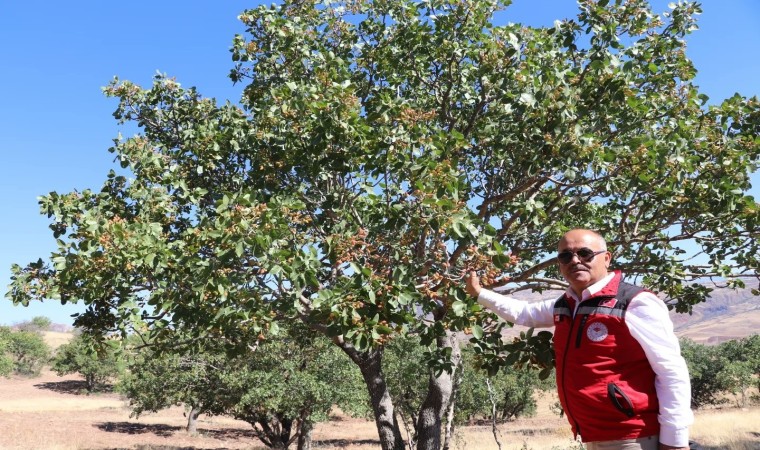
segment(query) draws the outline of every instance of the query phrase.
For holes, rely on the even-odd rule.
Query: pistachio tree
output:
[[[68,342],[58,347],[51,361],[51,369],[60,376],[71,374],[78,374],[84,378],[86,393],[90,394],[100,391],[108,391],[111,387],[111,381],[117,378],[124,371],[124,362],[116,350],[116,342],[109,345],[95,346],[91,341],[90,335],[78,333]]]
[[[261,342],[255,351],[230,355],[219,349],[216,342],[206,342],[200,351],[184,352],[165,352],[153,347],[139,345],[131,349],[128,370],[118,384],[119,391],[128,398],[133,415],[137,417],[146,412],[156,412],[174,405],[184,405],[187,412],[187,432],[197,433],[197,417],[202,414],[230,416],[248,423],[253,427],[253,435],[268,448],[288,449],[294,442],[299,450],[311,448],[311,434],[315,423],[328,420],[330,411],[337,405],[344,412],[356,415],[366,415],[366,394],[355,366],[343,356],[339,349],[322,336],[312,336],[291,328],[281,336]]]
[[[663,294],[680,312],[703,300],[709,291],[695,280],[713,276],[739,284],[739,275],[758,276],[758,204],[746,193],[758,164],[759,101],[738,94],[722,102],[710,102],[693,82],[696,70],[686,55],[685,35],[695,30],[699,5],[683,2],[658,15],[642,0],[580,0],[577,17],[539,28],[495,23],[494,13],[509,7],[506,0],[287,1],[242,12],[247,34],[233,38],[231,79],[246,86],[241,101],[220,103],[161,75],[147,88],[116,79],[104,92],[119,101],[115,118],[140,127],[138,135],[115,142],[111,150],[125,171],[110,173],[100,191],[51,192],[40,201],[59,246],[49,259],[15,267],[8,297],[18,304],[48,297],[88,305],[75,324],[91,330],[147,333],[152,343],[190,344],[210,337],[233,347],[252,345],[278,331],[280,322],[297,320],[330,337],[360,368],[372,404],[382,449],[402,449],[404,442],[382,370],[383,346],[399,335],[415,333],[426,348],[430,367],[428,391],[417,415],[417,449],[438,448],[459,362],[458,335],[471,333],[483,367],[493,370],[506,363],[551,365],[550,333],[529,334],[528,340],[503,344],[497,322],[462,291],[462,271],[482,270],[484,283],[510,290],[564,288],[553,257],[559,236],[572,227],[591,227],[604,235],[620,269]],[[173,342],[177,329],[190,338]]]
[[[29,377],[39,376],[42,369],[50,358],[51,350],[41,333],[31,331],[17,330],[7,326],[0,326],[0,376],[19,375]]]

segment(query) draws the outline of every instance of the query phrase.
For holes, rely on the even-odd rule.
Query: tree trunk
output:
[[[278,414],[280,424],[281,424],[279,436],[276,439],[280,439],[274,448],[283,449],[287,449],[291,441],[291,435],[293,420],[285,418]]]
[[[89,373],[85,375],[86,389],[88,393],[89,394],[94,392],[96,387],[96,379],[94,374]]]
[[[382,349],[377,349],[364,352],[359,352],[349,344],[342,341],[336,340],[336,344],[358,365],[368,390],[382,450],[405,450],[405,445],[394,410],[394,406],[382,371]]]
[[[444,435],[443,450],[448,450],[451,448],[454,431],[454,421],[456,401],[458,396],[463,377],[462,371],[464,370],[461,357],[461,353],[458,349],[459,359],[459,363],[454,367],[453,382],[453,389],[448,406],[446,408],[446,419]],[[459,347],[457,343],[457,350]]]
[[[188,414],[188,417],[186,429],[187,433],[192,434],[197,434],[197,419],[201,411],[196,406],[192,406]]]
[[[311,450],[313,426],[310,422],[306,421],[302,421],[300,425],[300,430],[297,445],[297,450]]]
[[[461,360],[461,353],[456,334],[447,331],[445,336],[438,338],[437,342],[438,348],[451,348],[453,368],[451,373],[443,372],[438,376],[431,372],[428,387],[428,394],[420,409],[417,425],[417,450],[441,450],[441,444],[442,418],[449,405],[453,391],[453,381]]]
[[[254,429],[254,433],[258,439],[268,447],[275,449],[282,450],[287,449],[292,440],[290,440],[293,421],[294,420],[283,418],[281,414],[276,413],[272,416],[265,415],[249,417],[237,415],[236,418],[243,420],[253,425]],[[260,430],[256,429],[256,425],[260,426]]]
[[[487,386],[489,399],[492,405],[491,412],[492,432],[493,436],[499,450],[503,449],[500,443],[497,425],[498,424],[497,417],[498,412],[497,409],[497,402],[490,382],[490,378],[486,378],[486,382]]]

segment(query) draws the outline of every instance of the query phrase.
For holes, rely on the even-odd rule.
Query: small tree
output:
[[[733,396],[736,407],[746,407],[749,399],[748,394],[748,390],[752,387],[755,382],[750,364],[746,361],[725,359],[725,364],[720,372],[718,373],[719,383],[724,386],[727,392]]]
[[[208,403],[213,402],[213,394],[219,389],[213,384],[217,376],[213,373],[225,369],[227,363],[224,355],[217,355],[206,352],[186,355],[159,353],[144,348],[133,356],[124,374],[117,385],[117,390],[128,398],[134,416],[138,417],[146,411],[156,412],[171,406],[183,404],[187,409],[187,432],[193,434],[197,432],[197,419],[199,415],[209,411]]]
[[[467,347],[463,351],[465,367],[457,401],[457,420],[461,423],[470,423],[475,420],[482,419],[492,422],[500,423],[535,414],[537,405],[535,397],[537,391],[545,387],[545,383],[540,380],[536,371],[526,368],[504,367],[495,374],[489,375],[486,371],[479,368],[477,360],[471,348]],[[490,393],[487,381],[491,384]],[[492,402],[496,405],[492,409]]]
[[[727,341],[718,345],[717,352],[725,362],[718,374],[719,381],[734,398],[738,407],[745,407],[748,401],[748,391],[756,382],[755,377],[760,370],[760,359],[758,343],[760,343],[760,335],[755,335],[744,339]]]
[[[17,325],[17,328],[20,330],[34,332],[41,332],[49,330],[53,322],[49,318],[42,316],[36,316],[30,321],[24,322]]]
[[[479,359],[471,346],[463,346],[461,364],[454,370],[457,375],[455,404],[451,406],[452,415],[447,421],[445,430],[450,437],[456,426],[482,419],[497,423],[502,423],[520,416],[528,416],[536,412],[535,390],[553,388],[553,382],[542,381],[535,371],[526,366],[521,368],[513,367],[505,367],[490,375],[480,365]],[[406,431],[407,437],[407,444],[410,448],[414,446],[418,411],[427,394],[427,382],[431,369],[427,360],[433,355],[420,345],[419,338],[411,335],[395,339],[386,346],[383,362],[383,372],[387,380],[396,410]],[[443,447],[452,444],[448,438],[443,441]]]
[[[42,368],[48,361],[51,353],[50,348],[39,333],[19,330],[15,331],[8,327],[0,327],[0,373],[7,375],[12,372],[24,376],[38,376]]]
[[[750,366],[753,372],[757,390],[760,391],[760,333],[751,336],[746,339],[746,347],[745,354],[749,355]],[[760,401],[760,392],[759,394],[755,399]]]
[[[295,441],[299,450],[311,449],[311,435],[314,423],[327,420],[330,410],[336,404],[349,413],[368,414],[368,402],[359,371],[339,350],[326,339],[310,336],[303,330],[294,330],[287,338],[273,339],[262,342],[257,349],[244,357],[238,357],[229,361],[230,370],[219,372],[219,388],[212,412],[231,416],[251,424],[257,437],[266,445],[272,448],[286,448]]]
[[[62,345],[58,348],[52,362],[52,368],[59,376],[77,372],[85,378],[86,392],[91,393],[106,387],[110,380],[121,372],[123,364],[117,352],[117,342],[110,342],[105,345],[98,345],[88,334],[77,334],[70,342]]]
[[[337,404],[346,412],[367,413],[367,400],[364,394],[359,373],[339,350],[324,339],[315,339],[292,330],[287,334],[269,339],[244,352],[229,355],[222,346],[205,344],[200,348],[177,350],[172,353],[149,347],[138,350],[118,388],[129,398],[133,413],[138,416],[146,411],[157,411],[173,405],[185,404],[189,412],[187,430],[192,433],[196,431],[196,420],[199,414],[228,415],[251,424],[257,437],[268,447],[282,449],[297,441],[299,450],[310,448],[312,427],[314,423],[326,420],[332,405]]]
[[[721,395],[729,390],[727,380],[720,376],[726,365],[727,361],[721,354],[718,347],[702,345],[688,339],[681,339],[681,351],[688,367],[691,380],[692,400],[692,407],[697,409],[705,406],[725,404],[727,400]]]
[[[0,376],[9,376],[13,371],[13,361],[9,349],[9,335],[11,331],[9,327],[0,327]]]
[[[755,334],[751,336],[743,339],[744,347],[744,354],[750,363],[750,367],[752,368],[754,375],[756,375],[760,384],[760,334]]]

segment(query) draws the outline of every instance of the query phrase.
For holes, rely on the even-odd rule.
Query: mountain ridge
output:
[[[758,290],[758,279],[745,279],[745,288],[731,289],[723,287],[714,287],[707,300],[693,307],[691,314],[670,312],[676,334],[680,337],[687,338],[702,344],[715,345],[728,340],[739,339],[760,333],[760,297],[752,293],[753,289]]]

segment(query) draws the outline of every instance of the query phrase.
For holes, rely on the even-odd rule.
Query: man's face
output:
[[[574,253],[567,264],[559,263],[560,271],[575,293],[580,296],[583,290],[605,277],[608,273],[608,269],[611,258],[611,253],[604,251],[589,260]],[[594,233],[584,230],[575,230],[566,234],[560,241],[558,248],[558,253],[568,252],[579,252],[584,253],[585,248],[595,253],[606,249],[604,240]]]

